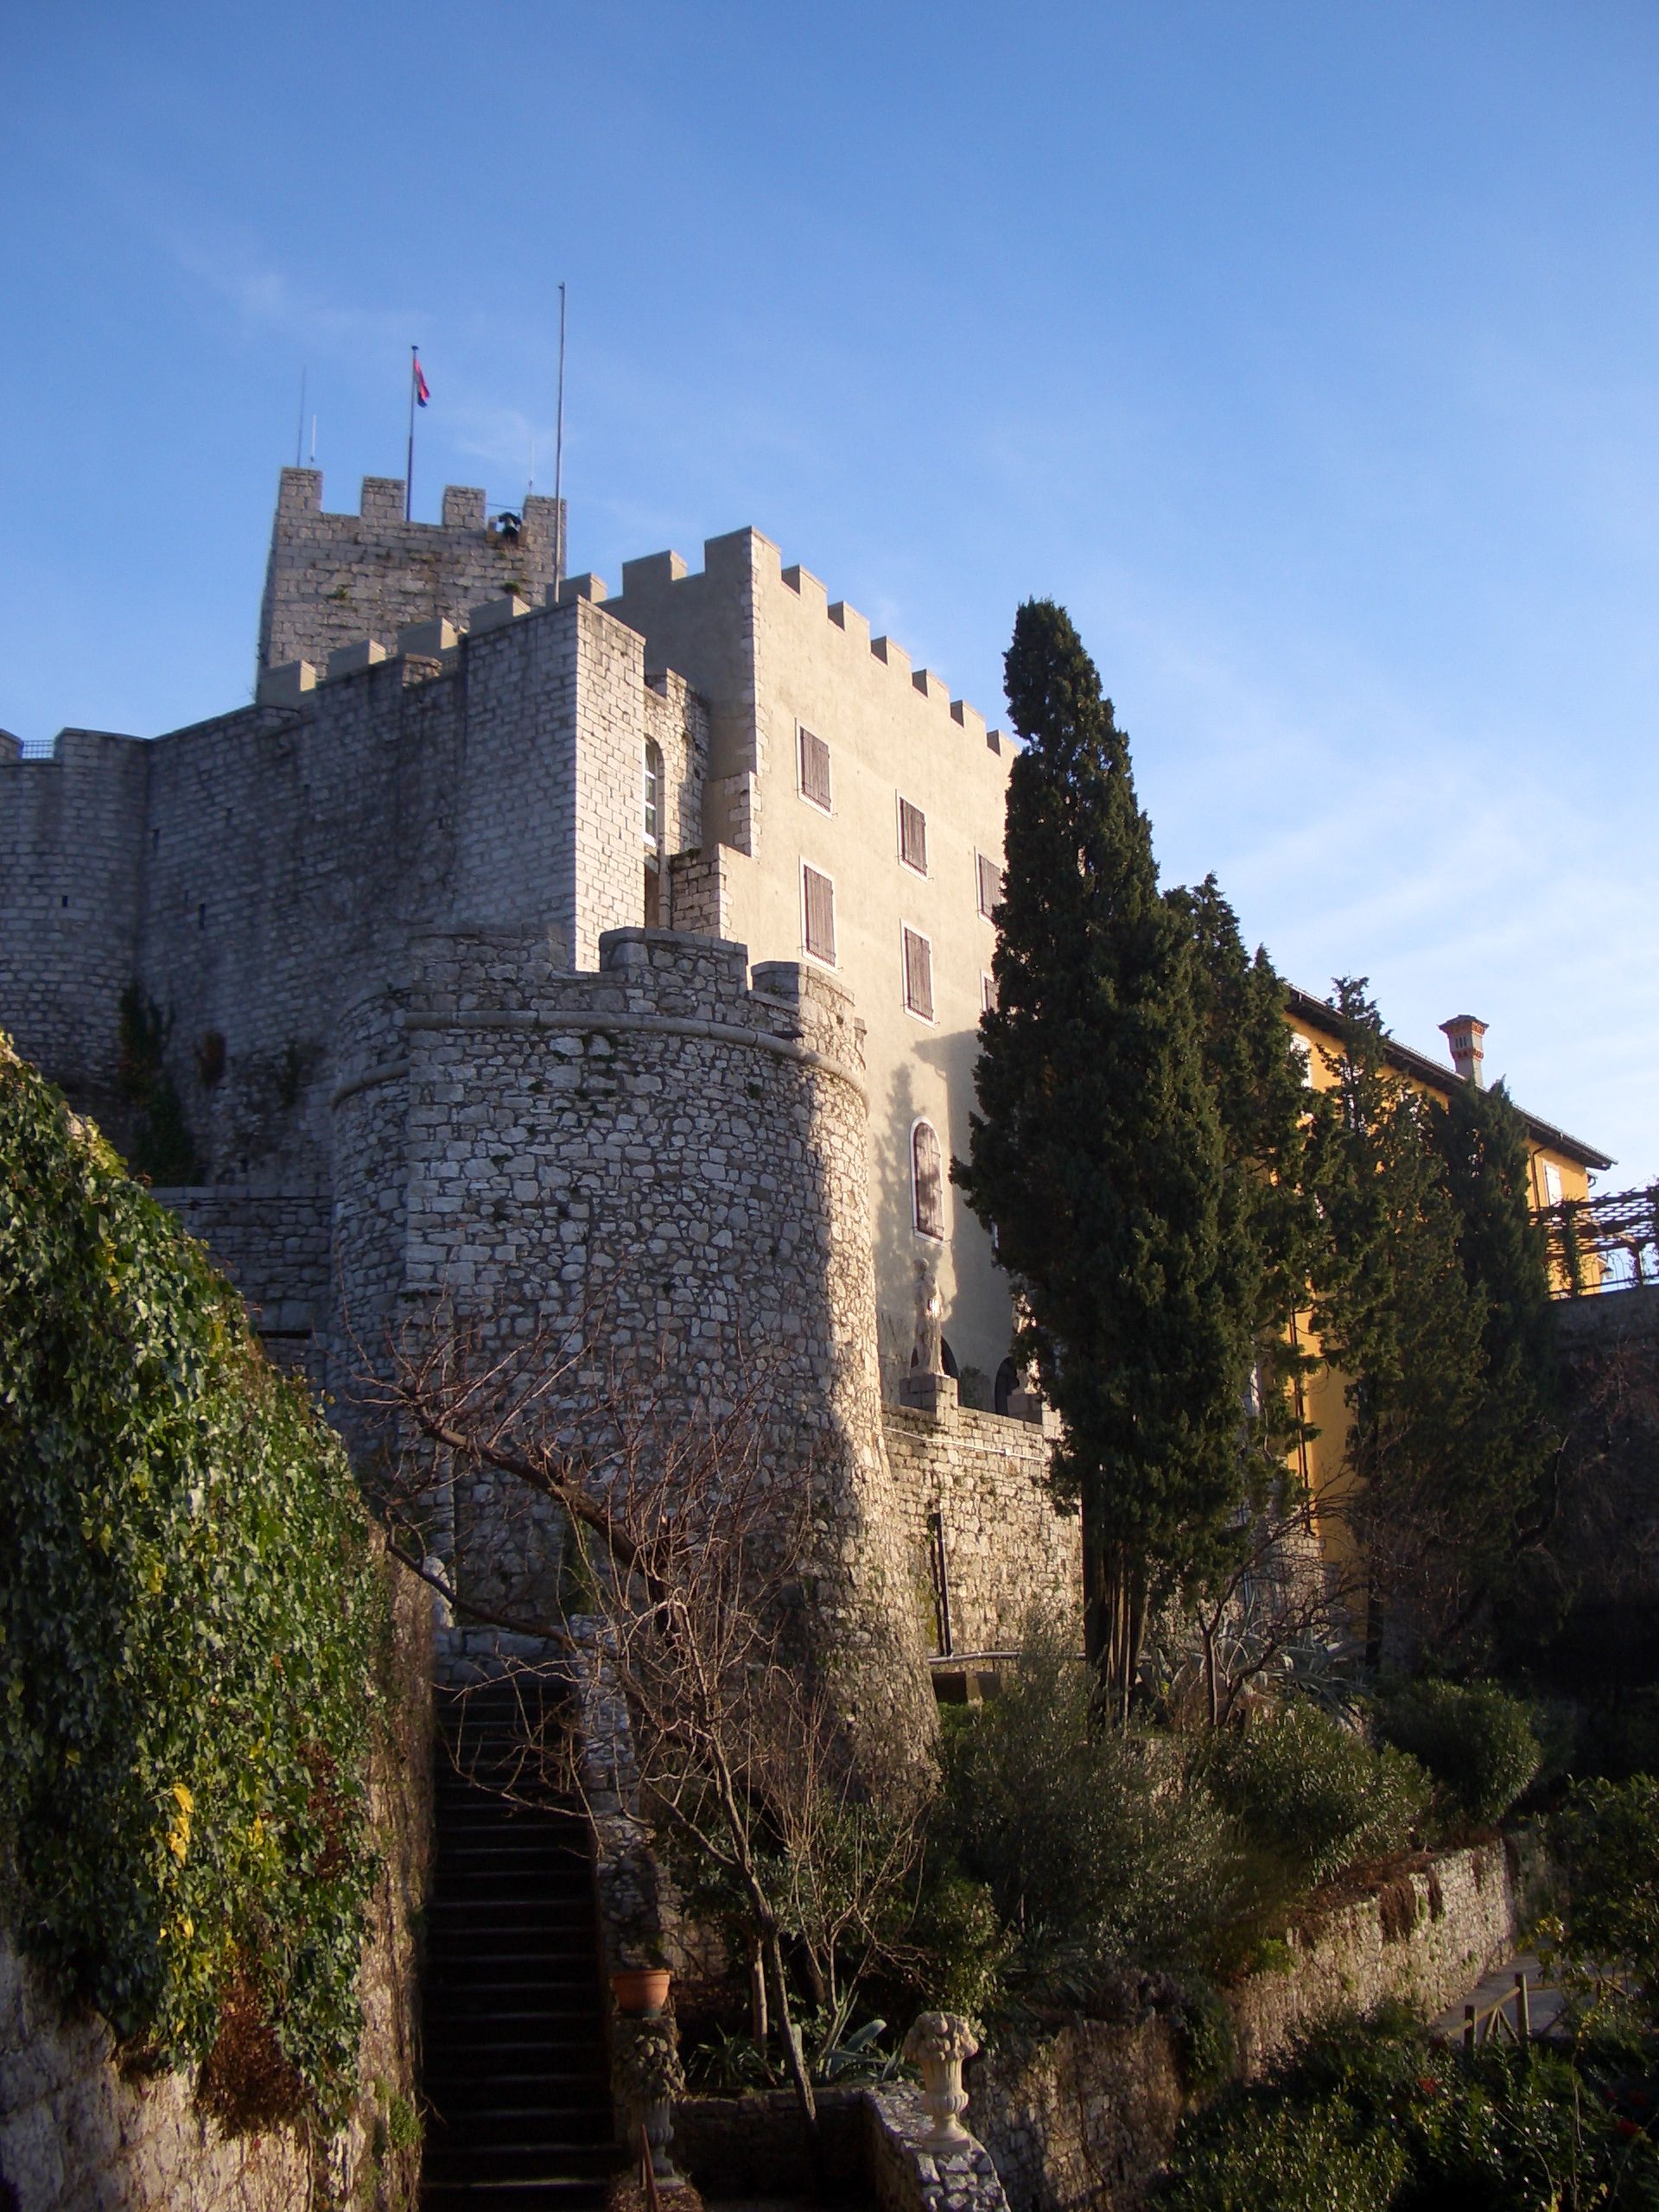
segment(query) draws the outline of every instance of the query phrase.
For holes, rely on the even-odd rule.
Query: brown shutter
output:
[[[799,732],[799,761],[800,785],[803,796],[828,810],[832,804],[830,750],[825,741],[803,727]]]
[[[942,1164],[938,1137],[931,1124],[919,1121],[912,1132],[914,1225],[918,1233],[942,1240],[944,1235]]]
[[[930,944],[927,939],[906,927],[904,933],[904,952],[906,1004],[909,1009],[925,1019],[931,1020],[934,1014]]]
[[[977,856],[978,905],[980,912],[988,918],[992,916],[995,906],[1001,902],[1003,893],[1003,873],[990,858],[982,854]]]
[[[805,943],[809,954],[832,965],[836,959],[836,942],[833,884],[830,879],[809,867],[804,867]]]
[[[899,801],[900,847],[900,857],[905,863],[924,875],[927,873],[926,824],[924,811],[900,797]]]

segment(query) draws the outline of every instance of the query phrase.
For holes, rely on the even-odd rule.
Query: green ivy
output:
[[[173,1218],[126,1174],[111,1147],[0,1038],[0,1839],[18,1879],[12,1912],[22,1942],[61,1995],[95,2005],[130,2050],[172,2065],[245,2046],[251,2007],[261,2061],[327,2121],[342,2113],[353,2082],[359,2024],[356,1993],[360,1934],[371,1874],[366,1778],[385,1599],[345,1452],[299,1388],[270,1368],[233,1294]]]

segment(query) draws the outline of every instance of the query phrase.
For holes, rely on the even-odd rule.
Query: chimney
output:
[[[1457,1015],[1439,1026],[1447,1039],[1457,1075],[1478,1087],[1483,1087],[1483,1041],[1488,1025],[1470,1014]]]

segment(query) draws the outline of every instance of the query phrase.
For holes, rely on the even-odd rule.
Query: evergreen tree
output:
[[[1479,1391],[1460,1452],[1455,1497],[1456,1536],[1465,1580],[1472,1591],[1501,1592],[1521,1549],[1544,1535],[1552,1514],[1554,1471],[1561,1441],[1554,1319],[1550,1299],[1546,1232],[1531,1217],[1529,1147],[1525,1124],[1502,1084],[1489,1091],[1466,1080],[1453,1086],[1445,1107],[1434,1109],[1430,1122],[1459,1222],[1457,1248],[1466,1282],[1482,1313]]]
[[[1128,1710],[1147,1612],[1192,1557],[1198,1532],[1220,1529],[1235,1512],[1240,1482],[1239,1421],[1251,1365],[1251,1317],[1238,1309],[1240,1224],[1226,1206],[1224,1128],[1205,1065],[1192,930],[1185,913],[1159,893],[1148,823],[1135,798],[1127,742],[1068,615],[1050,601],[1021,607],[1005,664],[1011,719],[1027,744],[1009,773],[1006,881],[995,962],[998,1005],[983,1018],[969,1160],[952,1168],[975,1212],[990,1227],[1027,1318],[1019,1342],[1065,1422],[1052,1478],[1080,1503],[1083,1521],[1085,1647],[1101,1675],[1103,1709],[1120,1716]]]
[[[1305,1301],[1316,1220],[1305,1182],[1307,1090],[1296,1042],[1283,1017],[1287,991],[1262,948],[1247,955],[1233,911],[1211,874],[1195,889],[1179,888],[1167,895],[1189,927],[1195,956],[1194,986],[1206,1072],[1221,1122],[1224,1153],[1222,1253],[1233,1270],[1227,1294],[1253,1339],[1256,1383],[1247,1434],[1250,1503],[1260,1508],[1285,1478],[1287,1452],[1306,1430],[1294,1389],[1294,1378],[1310,1363],[1297,1344],[1291,1324]],[[1200,1546],[1192,1561],[1192,1578],[1200,1580],[1206,1561]],[[1229,1529],[1228,1552],[1245,1532]]]
[[[1334,1001],[1343,1041],[1326,1059],[1332,1084],[1317,1094],[1309,1131],[1309,1179],[1323,1225],[1312,1272],[1313,1318],[1325,1358],[1345,1375],[1351,1418],[1345,1459],[1356,1482],[1351,1510],[1370,1556],[1375,1593],[1404,1599],[1421,1633],[1468,1594],[1449,1583],[1459,1465],[1467,1451],[1480,1400],[1484,1302],[1468,1281],[1458,1248],[1461,1224],[1433,1138],[1431,1105],[1388,1066],[1385,1031],[1363,980],[1338,979]]]

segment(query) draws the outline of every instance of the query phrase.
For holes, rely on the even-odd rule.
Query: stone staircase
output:
[[[540,1790],[533,1807],[512,1803],[486,1784],[512,1774],[524,1729],[523,1709],[512,1688],[492,1686],[441,1700],[442,1741],[435,1783],[436,1859],[429,1912],[424,2003],[424,2091],[428,2111],[422,2204],[427,2212],[584,2212],[604,2204],[607,2178],[624,2163],[613,2135],[601,1956],[595,1921],[589,1828],[580,1808]]]

